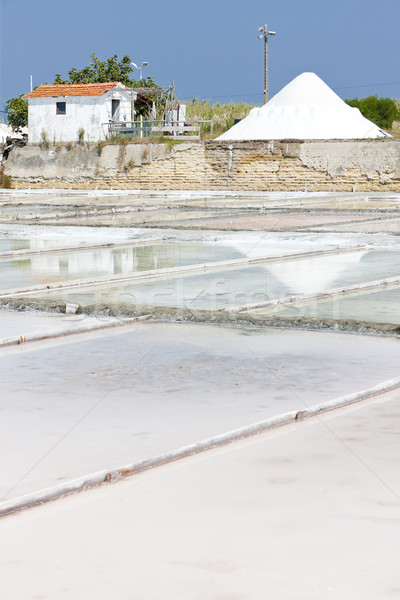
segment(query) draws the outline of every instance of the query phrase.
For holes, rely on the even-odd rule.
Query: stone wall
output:
[[[33,187],[104,189],[153,189],[269,191],[291,190],[326,191],[400,191],[400,140],[346,141],[218,142],[214,141],[181,143],[102,145],[57,144],[48,148],[32,145],[13,150],[5,164],[5,172],[13,178],[16,187]]]

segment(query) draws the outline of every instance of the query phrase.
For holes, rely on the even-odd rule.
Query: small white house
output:
[[[0,122],[0,143],[3,144],[6,142],[7,137],[16,138],[22,138],[22,134],[27,134],[28,132],[27,128],[23,127],[20,133],[14,132],[11,127],[12,126]]]
[[[52,142],[87,141],[94,142],[107,138],[109,122],[130,122],[135,114],[135,102],[149,99],[117,82],[107,83],[75,84],[44,84],[24,96],[28,101],[28,113],[29,143],[38,143],[45,140]]]

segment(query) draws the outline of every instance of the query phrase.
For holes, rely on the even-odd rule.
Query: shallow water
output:
[[[353,320],[374,323],[381,323],[400,324],[400,287],[395,289],[385,290],[348,296],[336,296],[326,300],[315,300],[311,302],[265,310],[250,311],[249,314],[259,318],[273,316],[291,318],[311,317],[320,319]]]
[[[0,289],[10,289],[33,285],[38,283],[45,284],[57,281],[129,274],[136,272],[233,259],[243,257],[242,253],[232,247],[214,246],[205,244],[171,243],[166,242],[162,244],[149,244],[141,246],[128,246],[122,247],[85,250],[76,250],[59,253],[48,253],[27,258],[21,258],[0,262]]]
[[[176,275],[155,278],[147,282],[127,282],[104,285],[82,287],[78,290],[61,289],[35,294],[30,297],[37,299],[55,299],[68,301],[86,306],[96,304],[116,305],[120,304],[179,307],[209,310],[214,310],[262,302],[294,295],[310,294],[393,276],[400,275],[400,252],[388,251],[362,251],[336,254],[325,256],[291,259],[242,268],[222,269],[220,271],[182,276]]]
[[[32,241],[21,238],[2,238],[0,235],[0,252],[13,251],[24,249],[30,249],[32,246]],[[43,248],[43,243],[41,245]]]

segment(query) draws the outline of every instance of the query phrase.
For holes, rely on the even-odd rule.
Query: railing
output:
[[[103,130],[106,137],[116,136],[139,137],[139,138],[157,136],[164,136],[177,138],[194,139],[200,139],[202,134],[209,133],[212,139],[213,123],[211,120],[195,121],[180,121],[143,120],[139,121],[111,121],[103,125]]]

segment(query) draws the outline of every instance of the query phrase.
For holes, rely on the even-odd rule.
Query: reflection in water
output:
[[[243,254],[234,248],[204,244],[171,243],[141,245],[91,250],[75,251],[59,254],[48,253],[21,260],[17,259],[1,263],[0,278],[0,289],[5,289],[71,279],[79,279],[126,274],[142,271],[160,269],[202,263],[242,258]]]
[[[353,294],[348,296],[337,296],[324,300],[315,300],[295,306],[285,306],[267,310],[260,310],[249,313],[259,318],[275,316],[277,317],[294,318],[306,317],[319,319],[352,320],[374,323],[381,323],[400,324],[400,288],[373,292]]]
[[[160,277],[146,282],[137,281],[112,283],[105,285],[83,287],[78,290],[61,289],[32,295],[31,298],[41,299],[62,300],[83,305],[104,304],[108,306],[129,305],[133,308],[137,305],[168,307],[184,307],[188,309],[203,309],[212,311],[234,305],[240,305],[250,302],[265,302],[268,298],[268,268],[259,266],[248,268],[239,268],[226,271],[177,276]]]
[[[39,296],[54,299],[65,300],[83,305],[104,304],[109,306],[118,304],[181,307],[214,311],[220,309],[264,302],[276,299],[322,291],[398,274],[400,263],[400,252],[353,252],[345,254],[274,262],[261,265],[229,269],[219,271],[162,277],[146,281],[121,282],[112,284],[88,287],[77,290],[58,290]],[[149,261],[153,261],[153,268],[190,263],[189,255],[179,256],[175,247],[173,255],[163,256],[152,254],[146,258],[141,257],[141,263],[149,269]],[[227,257],[214,254],[219,248],[208,248],[207,262]],[[302,306],[290,308],[292,316],[302,316]]]
[[[131,281],[84,287],[72,290],[64,289],[36,294],[32,297],[67,301],[83,305],[103,304],[110,306],[119,304],[194,308],[214,311],[225,308],[260,303],[290,296],[322,292],[334,288],[400,275],[400,253],[392,251],[361,251],[280,261],[218,271],[159,277],[146,281]],[[7,268],[1,270],[0,283],[2,289],[55,281],[127,274],[145,270],[156,270],[194,264],[209,263],[243,257],[243,253],[235,248],[198,243],[155,243],[143,246],[131,246],[36,256],[28,260],[17,260],[7,263]],[[313,316],[324,318],[346,318],[398,323],[397,309],[399,297],[392,291],[375,299],[372,293],[369,301],[365,294],[355,297],[334,297],[329,300],[268,311],[268,315]],[[393,299],[389,312],[385,308],[386,298]]]

